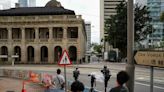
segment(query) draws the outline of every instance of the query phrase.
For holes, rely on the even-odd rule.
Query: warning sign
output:
[[[70,59],[66,50],[64,50],[62,55],[58,64],[61,65],[70,65],[71,63]]]

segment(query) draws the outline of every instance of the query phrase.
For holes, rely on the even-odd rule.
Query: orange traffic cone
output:
[[[31,72],[29,73],[30,81],[35,82],[39,82],[39,77],[37,73]]]
[[[21,92],[27,92],[24,86],[25,84],[24,80],[23,83],[23,87]]]

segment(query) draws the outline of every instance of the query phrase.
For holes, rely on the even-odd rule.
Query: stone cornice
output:
[[[38,22],[51,21],[76,21],[83,20],[81,17],[81,15],[55,15],[57,16],[52,15],[49,15],[45,16],[0,16],[0,22],[36,22],[40,21]]]

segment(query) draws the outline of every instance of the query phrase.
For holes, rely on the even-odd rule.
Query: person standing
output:
[[[94,87],[93,87],[95,83],[95,87],[96,85],[96,78],[94,74],[90,74],[87,76],[91,76],[91,87],[90,92],[94,92]]]
[[[83,92],[85,88],[84,89],[84,84],[81,82],[77,80],[75,81],[71,84],[71,92]]]
[[[104,66],[104,67],[101,71],[104,77],[104,81],[105,91],[106,92],[106,87],[107,89],[108,82],[111,76],[111,74],[108,68],[106,67],[108,66]]]
[[[65,82],[63,75],[61,75],[61,70],[59,69],[57,69],[57,74],[55,78],[53,80],[53,84],[55,85],[56,89],[63,90],[64,90]]]
[[[125,83],[129,80],[129,76],[127,72],[125,71],[120,71],[117,75],[117,80],[116,80],[117,82],[117,86],[111,89],[109,92],[129,92],[128,88],[125,86],[124,87],[124,83]]]
[[[80,74],[80,72],[77,67],[76,70],[73,71],[73,76],[75,80],[75,82],[78,78]]]

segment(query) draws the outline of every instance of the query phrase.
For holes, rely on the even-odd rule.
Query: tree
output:
[[[117,5],[116,10],[117,14],[115,15],[110,16],[110,18],[105,21],[105,29],[104,29],[108,34],[108,40],[111,45],[113,45],[113,47],[117,48],[122,52],[125,57],[127,53],[127,2],[124,1]],[[149,24],[151,20],[151,18],[147,15],[149,14],[148,7],[144,6],[139,6],[141,5],[136,4],[134,10],[134,20],[135,24],[134,27],[134,31],[135,39],[134,37],[135,42],[138,42],[144,40],[147,36],[148,34],[152,33],[153,30],[152,25]]]
[[[161,15],[160,15],[160,21],[163,22],[163,28],[164,28],[164,12],[161,13]],[[161,47],[164,47],[164,36],[160,44]],[[163,30],[164,30],[164,29]]]
[[[92,45],[94,52],[98,52],[96,53],[101,54],[102,52],[102,48],[103,46],[96,43],[92,43]]]
[[[162,12],[160,16],[161,23],[162,22],[164,22],[164,12]]]

